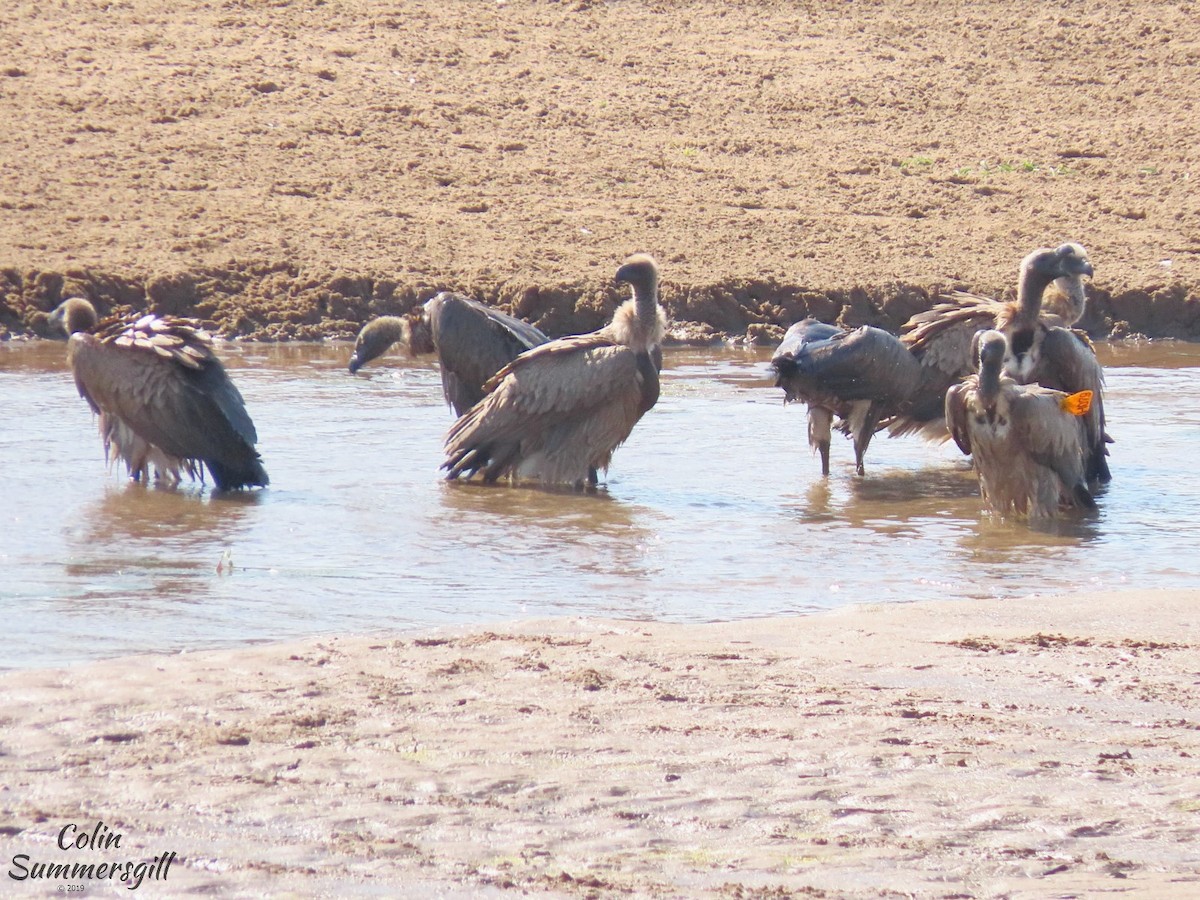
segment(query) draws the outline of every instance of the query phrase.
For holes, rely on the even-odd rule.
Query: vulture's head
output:
[[[1093,275],[1093,268],[1088,258],[1086,250],[1079,243],[1067,242],[1054,249],[1046,248],[1035,250],[1024,259],[1022,265],[1022,272],[1035,272],[1044,278],[1047,283],[1059,278],[1089,276]]]
[[[383,355],[394,343],[401,342],[411,354],[413,339],[413,324],[409,317],[383,316],[368,323],[362,328],[356,340],[354,351],[349,361],[349,371],[353,374],[369,362]]]
[[[629,257],[617,271],[615,278],[616,283],[629,283],[633,289],[635,296],[642,296],[653,295],[657,286],[658,268],[654,259],[647,254],[636,254]]]
[[[69,338],[73,333],[90,331],[95,327],[98,321],[98,315],[91,302],[83,298],[74,297],[63,301],[48,315],[47,320],[51,332],[58,334],[65,338]]]
[[[977,367],[980,373],[989,372],[999,373],[1007,351],[1007,341],[1003,333],[995,330],[985,330],[976,333],[973,340],[976,350]]]

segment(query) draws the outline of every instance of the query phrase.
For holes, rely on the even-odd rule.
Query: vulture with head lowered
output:
[[[850,332],[809,318],[791,325],[774,355],[771,364],[776,376],[776,385],[784,389],[786,402],[803,401],[808,405],[808,443],[819,453],[823,475],[829,475],[829,456],[832,422],[835,415],[842,419],[853,440],[857,474],[864,475],[864,458],[867,447],[882,418],[897,414],[920,383],[920,365],[910,351],[892,334],[872,326],[864,326]]]
[[[437,353],[446,401],[460,417],[483,397],[483,386],[502,368],[522,353],[550,339],[534,326],[457,293],[441,292],[423,305],[419,312],[406,316],[383,316],[366,324],[359,333],[348,369],[354,374],[368,362],[382,355],[395,343],[400,342],[410,355]]]
[[[99,417],[99,428],[110,460],[122,459],[132,479],[146,482],[153,471],[158,479],[174,485],[185,475],[202,480],[205,468],[219,491],[266,485],[270,482],[255,446],[258,437],[241,395],[213,352],[211,337],[193,320],[149,315],[110,319],[98,323],[96,311],[89,301],[73,297],[58,306],[49,319],[68,335],[68,356],[79,392]]]

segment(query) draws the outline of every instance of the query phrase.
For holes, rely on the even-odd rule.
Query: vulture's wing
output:
[[[1088,451],[1088,477],[1108,481],[1110,477],[1106,458],[1106,425],[1103,399],[1104,373],[1089,340],[1066,328],[1048,328],[1043,337],[1040,358],[1031,376],[1037,383],[1069,393],[1087,390],[1094,392],[1091,409],[1083,418]]]
[[[461,416],[483,397],[483,385],[502,368],[523,352],[548,341],[547,337],[535,327],[461,295],[445,294],[431,302],[427,308],[435,345],[438,349],[445,399]]]
[[[967,455],[971,455],[972,449],[970,434],[970,412],[968,404],[970,392],[975,388],[977,380],[974,375],[966,380],[947,389],[944,402],[946,423],[950,434],[961,451]]]
[[[487,395],[451,427],[445,446],[450,477],[489,466],[489,474],[498,463],[515,465],[534,446],[551,453],[565,442],[576,442],[589,453],[609,451],[626,438],[644,411],[643,386],[648,377],[657,375],[652,364],[639,365],[638,353],[592,334],[557,340],[532,349],[504,367],[486,387]]]

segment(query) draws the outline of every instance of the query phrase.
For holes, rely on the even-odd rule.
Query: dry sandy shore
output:
[[[0,821],[5,865],[22,852],[33,862],[98,862],[177,853],[165,882],[142,884],[146,894],[389,896],[930,897],[1197,896],[1200,892],[1200,630],[1195,613],[1200,591],[1175,591],[863,607],[803,618],[702,626],[566,619],[412,637],[347,637],[169,657],[136,657],[68,669],[18,672],[1,678]],[[120,850],[59,850],[56,836],[69,823],[90,834],[98,823],[123,836]],[[45,896],[46,884],[8,883],[7,896]],[[87,895],[127,891],[91,881]]]

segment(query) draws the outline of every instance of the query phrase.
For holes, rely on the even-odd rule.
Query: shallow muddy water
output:
[[[804,407],[784,407],[767,374],[768,351],[669,350],[661,400],[617,453],[604,490],[596,496],[444,483],[438,475],[442,437],[452,421],[433,360],[389,357],[355,377],[347,373],[348,345],[225,345],[221,351],[258,428],[270,489],[214,498],[207,488],[147,489],[106,470],[93,416],[77,394],[59,343],[0,344],[0,524],[0,612],[5,624],[0,667],[57,665],[132,652],[181,650],[333,632],[363,632],[557,615],[591,615],[697,622],[800,613],[852,603],[1200,584],[1200,486],[1189,470],[1200,439],[1200,346],[1176,343],[1100,348],[1106,366],[1114,480],[1099,498],[1100,513],[1039,528],[994,520],[982,512],[967,461],[954,447],[878,437],[868,453],[866,478],[854,476],[850,443],[835,437],[833,474],[824,480],[806,444]]]

